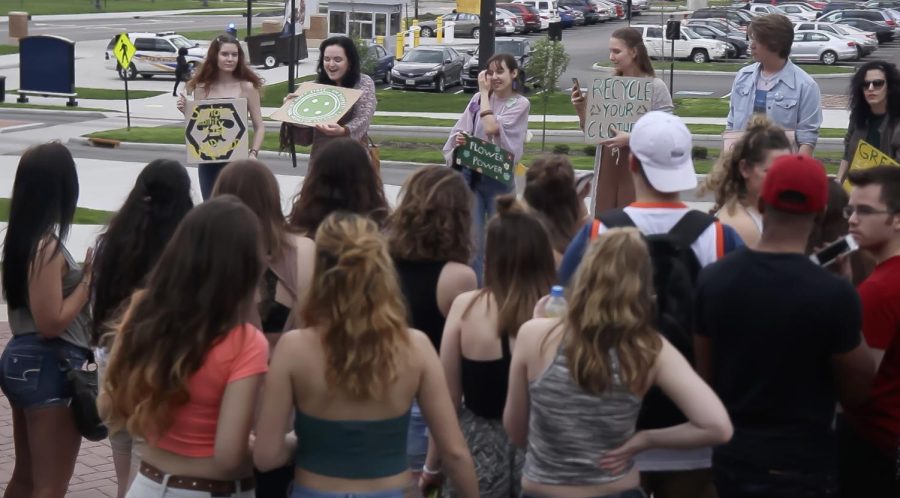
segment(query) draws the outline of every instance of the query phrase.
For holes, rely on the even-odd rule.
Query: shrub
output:
[[[569,145],[565,144],[557,144],[553,147],[552,151],[554,154],[558,154],[567,155],[570,153],[570,149]]]

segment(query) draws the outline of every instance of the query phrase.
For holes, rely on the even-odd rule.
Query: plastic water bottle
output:
[[[557,285],[552,287],[550,297],[545,305],[545,316],[549,318],[561,318],[565,316],[567,308],[567,303],[564,297],[564,287]]]

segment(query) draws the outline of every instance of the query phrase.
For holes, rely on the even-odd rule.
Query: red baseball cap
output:
[[[823,211],[827,204],[828,198],[828,181],[823,164],[812,157],[798,154],[791,154],[776,158],[766,174],[762,190],[761,197],[767,204],[782,211],[797,213],[810,213]]]

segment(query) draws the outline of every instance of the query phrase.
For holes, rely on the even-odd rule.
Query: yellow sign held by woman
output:
[[[858,145],[855,152],[850,166],[849,171],[854,171],[867,169],[878,166],[900,166],[900,164],[889,156],[880,150],[864,140],[859,140]],[[843,186],[849,192],[851,188],[849,182],[845,180]]]

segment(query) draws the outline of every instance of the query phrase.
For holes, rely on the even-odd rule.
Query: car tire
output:
[[[436,79],[435,92],[438,93],[443,93],[446,89],[446,85],[445,80],[443,76],[438,76],[437,81]]]
[[[471,33],[473,39],[478,40],[480,36],[480,28],[474,28]]]
[[[420,30],[420,36],[423,37],[428,38],[432,37],[434,33],[432,29],[428,27],[421,27]]]
[[[704,63],[709,62],[710,58],[706,50],[704,49],[695,49],[691,54],[691,60],[696,63]]]
[[[383,77],[383,83],[388,84],[390,84],[390,74],[392,70],[392,66],[387,68]]]
[[[277,58],[274,54],[267,54],[263,61],[263,67],[267,69],[273,68],[278,66],[279,62]]]
[[[132,62],[126,70],[119,66],[117,71],[120,79],[124,80],[129,79],[127,80],[132,80],[136,79],[138,72],[137,74],[136,68]]]
[[[826,65],[832,65],[836,63],[838,59],[837,55],[834,51],[828,50],[822,53],[821,62]]]

